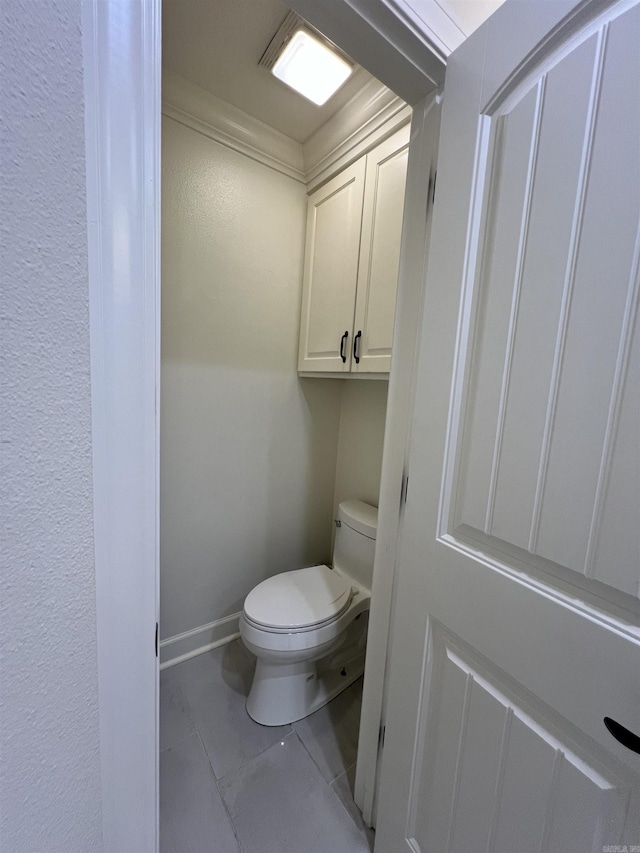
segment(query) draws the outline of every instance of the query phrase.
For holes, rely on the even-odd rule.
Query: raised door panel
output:
[[[445,851],[449,853],[535,851],[598,852],[633,835],[637,828],[633,812],[637,782],[627,767],[607,754],[581,732],[437,622],[431,621],[428,631],[428,660],[423,698],[423,731],[419,731],[411,784],[411,797],[405,833],[415,851]]]
[[[383,142],[367,155],[367,161],[360,259],[354,328],[353,372],[389,372],[394,324],[408,153],[409,131],[408,125]]]
[[[547,66],[534,84],[516,89],[484,124],[487,146],[476,304],[473,308],[473,344],[468,350],[466,410],[458,444],[457,467],[448,531],[493,549],[516,548],[523,562],[598,595],[597,581],[637,598],[640,579],[640,447],[637,326],[640,237],[640,109],[632,109],[640,76],[640,10],[636,6],[605,24]],[[623,64],[618,61],[620,54],[631,58]]]
[[[351,365],[351,350],[354,306],[356,289],[365,173],[365,161],[361,159],[311,195],[308,202],[307,236],[302,304],[298,370],[303,371],[334,372],[349,372]]]

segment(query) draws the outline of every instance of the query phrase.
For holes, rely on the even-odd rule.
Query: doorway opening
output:
[[[411,109],[363,68],[319,111],[257,67],[260,56],[288,9],[282,3],[163,4],[160,759],[161,847],[183,849],[214,831],[249,847],[276,791],[281,811],[272,829],[274,850],[283,832],[322,833],[328,849],[371,849],[373,839],[353,799],[362,700],[362,677],[308,718],[274,728],[257,725],[244,709],[256,662],[238,638],[244,597],[260,582],[279,573],[331,562],[338,506],[350,498],[378,507]],[[337,283],[319,293],[323,265],[331,264],[364,300],[369,327],[358,316],[358,294],[349,295],[349,361],[324,341],[336,320],[326,310],[343,299]],[[307,303],[318,313],[302,321],[310,339],[301,345],[301,309]],[[315,809],[304,827],[296,816],[311,797]],[[345,220],[355,237],[339,243]],[[320,208],[316,233],[307,223]]]

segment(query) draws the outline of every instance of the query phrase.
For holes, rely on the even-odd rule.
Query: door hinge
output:
[[[158,645],[159,627],[158,622],[156,622],[155,627],[155,654],[157,658],[158,656]]]
[[[384,744],[386,730],[386,726],[383,724],[381,724],[379,732],[379,737],[378,746],[379,752],[383,748]]]
[[[407,501],[409,477],[408,473],[404,473],[401,488],[401,495],[400,499],[402,504],[406,504]]]
[[[437,177],[437,172],[438,171],[434,172],[431,190],[431,198],[432,206],[435,202],[436,185]]]

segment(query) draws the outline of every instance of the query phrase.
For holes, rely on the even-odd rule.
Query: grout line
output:
[[[333,787],[333,782],[327,784],[330,789],[333,795],[338,801],[348,816],[354,826],[359,833],[364,836],[364,821],[363,823],[363,827],[360,827],[347,807],[346,803],[342,799],[338,793]]]
[[[226,813],[227,814],[232,831],[237,844],[239,853],[244,853],[244,848],[240,840],[234,819],[230,811],[223,793],[220,789],[218,781],[213,773],[214,783],[221,802]]]
[[[218,782],[222,782],[230,776],[236,773],[250,763],[264,754],[277,745],[281,741],[283,741],[291,737],[296,732],[292,731],[284,734],[264,749],[253,755],[232,770],[229,771],[220,777],[216,777]]]
[[[200,731],[196,716],[183,689],[179,674],[179,669],[175,669],[176,677],[184,699],[189,709],[191,718],[195,731],[200,737],[208,759],[212,767],[215,778],[217,782],[221,781],[233,773],[237,772],[249,762],[262,755],[270,749],[281,740],[288,738],[293,732],[293,726],[288,724],[290,731],[282,734],[279,738],[257,753],[248,758],[235,768],[218,778],[213,767],[212,759],[208,752],[205,741]],[[248,713],[243,705],[242,713]],[[255,725],[260,725],[252,721],[250,722]]]
[[[302,737],[295,727],[296,723],[302,721],[296,721],[291,724],[294,733],[299,741],[323,780],[324,781],[330,783],[325,777],[319,765],[313,756],[310,750]]]
[[[243,848],[237,833],[235,822],[230,812],[222,792],[219,787],[218,783],[212,763],[208,753],[203,739],[198,730],[196,731],[211,771],[211,775],[214,786],[224,810],[227,815],[232,831],[238,847],[239,853],[243,853]]]
[[[374,832],[376,831],[371,827],[367,827],[362,817],[362,813],[353,799],[354,804],[360,813],[361,827],[357,822],[340,795],[334,787],[334,783],[343,776],[346,776],[347,770],[356,765],[354,763],[330,782],[327,783],[331,789],[333,794],[338,800],[345,811],[361,837],[363,837],[369,846],[369,839],[367,835],[367,831]]]
[[[322,770],[322,769],[315,759],[300,733],[295,728],[295,723],[292,723],[292,728],[298,739],[311,759],[314,765],[320,774],[321,778],[330,786],[341,776],[346,772],[346,770],[351,768],[355,763],[349,765],[349,767],[342,770],[335,776],[330,779],[327,779]],[[300,720],[295,722],[301,722]]]
[[[281,733],[275,741],[219,778],[216,775],[211,757],[209,753],[198,723],[198,717],[184,692],[178,668],[175,674],[177,686],[181,693],[182,705],[181,713],[188,717],[193,726],[193,731],[164,749],[167,750],[191,736],[196,735],[204,752],[215,788],[229,821],[238,849],[239,853],[245,853],[245,849],[239,839],[235,821],[231,813],[220,784],[230,776],[237,773],[243,768],[260,757],[283,741],[295,736],[298,742],[304,748],[304,752],[310,759],[322,783],[320,790],[324,787],[330,789],[332,796],[337,798],[341,807],[349,815],[350,823],[369,846],[368,829],[363,822],[360,826],[333,784],[355,766],[355,761],[331,779],[327,779],[318,765],[302,737],[295,728],[295,723],[287,725],[288,731]],[[246,713],[244,706],[241,713]]]
[[[182,682],[175,676],[175,684],[170,688],[170,699],[173,700],[178,693],[179,711],[181,716],[185,717],[192,730],[187,734],[171,743],[162,750],[159,750],[159,754],[161,754],[193,734],[199,734],[195,718],[190,704],[184,692]],[[160,698],[159,721],[159,730],[162,724],[162,698]],[[162,693],[162,684],[160,690]]]
[[[199,738],[199,734],[195,729],[177,740],[174,741],[163,749],[158,751],[160,756],[166,752],[174,748],[196,734]],[[207,756],[207,760],[209,760],[208,755]],[[206,755],[206,749],[205,752]]]
[[[345,769],[338,774],[330,783],[332,786],[339,779],[347,774],[349,770],[350,770],[354,767],[356,767],[357,762],[354,762],[351,764]]]

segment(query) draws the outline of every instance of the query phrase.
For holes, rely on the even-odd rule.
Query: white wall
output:
[[[341,501],[353,498],[378,506],[388,386],[387,381],[353,379],[344,381],[341,406],[334,503],[334,513]]]
[[[70,853],[102,850],[92,500],[87,254],[80,2],[76,0],[43,3],[3,0],[0,54],[0,112],[4,118],[1,161],[3,210],[2,249],[3,330],[2,361],[3,522],[2,592],[0,598],[3,656],[1,665],[0,720],[2,735],[0,790],[0,849],[8,851],[62,851]]]
[[[330,556],[341,380],[299,380],[296,372],[306,207],[304,185],[165,117],[163,126],[161,510],[161,637],[167,638],[239,611],[246,593],[261,580],[277,572],[328,560]]]

